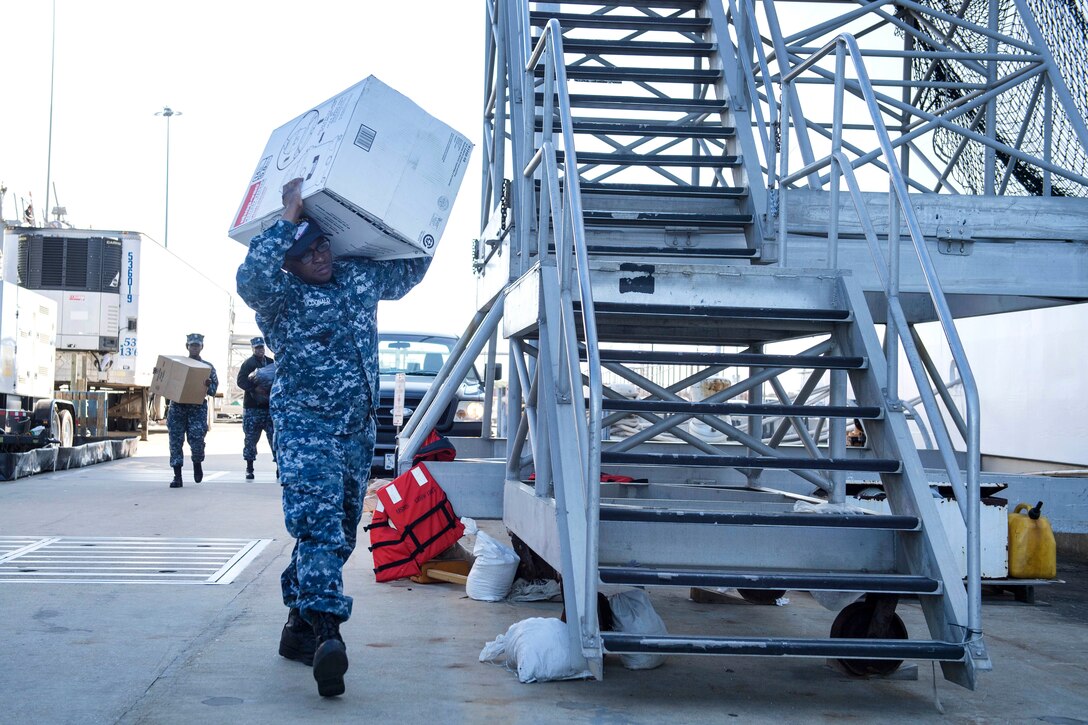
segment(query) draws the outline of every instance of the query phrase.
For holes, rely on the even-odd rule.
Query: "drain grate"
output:
[[[272,539],[216,539],[141,537],[16,537],[0,537],[0,583],[36,582],[77,583],[183,583],[230,584]]]

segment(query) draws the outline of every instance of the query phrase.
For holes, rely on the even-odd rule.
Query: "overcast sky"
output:
[[[280,0],[190,0],[184,3],[153,0],[56,0],[56,37],[51,178],[59,201],[75,226],[140,231],[162,243],[165,211],[166,121],[155,113],[167,105],[182,114],[171,119],[169,249],[233,292],[235,272],[245,249],[226,233],[271,131],[373,73],[479,145],[481,129],[484,5],[473,0],[417,0],[413,3],[325,0],[291,3]],[[0,178],[7,189],[3,218],[17,218],[19,200],[33,198],[39,211],[44,207],[49,145],[52,0],[0,0],[5,33],[0,52],[4,106],[0,116]],[[479,230],[480,149],[476,149],[434,262],[424,282],[402,302],[382,304],[381,326],[461,333],[476,307],[470,248]],[[253,324],[238,300],[240,325]]]

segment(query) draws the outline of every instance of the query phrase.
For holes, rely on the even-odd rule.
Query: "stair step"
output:
[[[607,503],[601,505],[599,517],[601,521],[659,523],[665,524],[687,523],[740,526],[771,526],[873,529],[904,531],[918,531],[920,525],[917,517],[897,515],[822,514],[784,512],[723,511],[650,508],[624,503],[611,504]]]
[[[711,42],[667,42],[645,41],[564,39],[564,53],[592,55],[625,55],[651,57],[710,57],[718,52],[718,44]],[[532,45],[535,46],[540,37],[532,37]]]
[[[721,70],[705,69],[698,70],[657,68],[623,67],[606,67],[581,65],[567,67],[566,72],[567,80],[636,82],[653,83],[672,83],[704,85],[714,83],[721,78]],[[543,66],[537,66],[535,73],[538,78],[545,75],[547,69]]]
[[[595,308],[598,314],[621,313],[635,313],[641,315],[652,315],[666,317],[684,317],[697,316],[703,318],[727,318],[741,321],[762,320],[795,321],[800,322],[844,322],[852,319],[849,310],[829,309],[755,308],[735,307],[711,307],[641,304],[637,305],[601,302],[595,302]]]
[[[662,654],[788,656],[839,659],[867,659],[961,661],[965,658],[965,645],[931,640],[886,640],[841,638],[825,639],[708,637],[691,636],[630,634],[617,632],[602,632],[601,637],[605,650],[610,653],[645,653]]]
[[[876,406],[789,405],[783,404],[753,404],[718,402],[653,400],[606,399],[602,401],[603,410],[700,415],[754,415],[784,417],[853,418],[870,420],[882,418],[882,410]]]
[[[648,453],[633,453],[602,451],[601,464],[705,467],[724,468],[801,470],[895,473],[901,471],[901,463],[893,459],[871,458],[814,458],[759,456],[740,456],[696,454]]]
[[[730,587],[747,589],[809,591],[814,590],[931,595],[941,593],[942,587],[938,580],[918,575],[831,571],[783,571],[749,570],[714,571],[601,565],[599,569],[600,581],[605,584],[619,584],[635,586]]]
[[[672,138],[692,138],[726,140],[735,136],[735,128],[712,123],[669,124],[659,121],[641,120],[583,118],[575,118],[571,127],[576,134],[588,134],[665,137]],[[543,119],[537,116],[535,130],[539,131],[543,130]],[[562,129],[558,119],[554,125],[554,130],[558,132]]]
[[[727,247],[717,248],[679,248],[671,246],[615,245],[602,245],[590,243],[587,247],[587,254],[592,257],[607,257],[611,256],[632,257],[737,258],[748,259],[758,255],[759,249],[741,247],[731,248]],[[550,245],[548,249],[554,253],[554,246]]]
[[[683,18],[637,15],[616,15],[608,14],[596,15],[535,11],[530,13],[530,25],[537,27],[543,26],[553,19],[557,19],[564,30],[577,28],[689,32],[701,32],[710,27],[711,19],[698,17]]]
[[[749,353],[731,353],[643,350],[615,349],[601,349],[598,354],[602,361],[614,362],[654,364],[690,364],[710,366],[721,365],[767,368],[806,369],[863,369],[867,367],[865,358],[860,356],[780,355]]]
[[[604,195],[626,197],[673,198],[705,199],[716,201],[722,201],[747,198],[748,192],[747,187],[697,186],[688,186],[661,184],[620,184],[593,182],[584,182],[579,185],[583,194]]]
[[[608,5],[612,6],[653,9],[669,9],[692,10],[702,7],[703,0],[608,0]],[[599,0],[564,0],[563,5],[590,5],[596,7],[604,4]]]
[[[660,154],[652,155],[642,154],[595,152],[577,152],[579,165],[590,164],[624,166],[675,166],[712,168],[735,167],[742,165],[741,157],[736,155],[725,155],[721,156]],[[556,151],[557,160],[563,161],[565,154],[561,149]]]
[[[588,226],[632,226],[662,228],[670,228],[681,227],[707,230],[712,229],[740,229],[752,222],[752,214],[705,214],[683,213],[603,211],[588,210],[583,212],[584,223]]]
[[[728,110],[726,101],[719,99],[693,99],[644,96],[569,94],[571,107],[661,111],[695,113],[720,113]],[[538,108],[543,105],[543,93],[537,93],[534,98]]]

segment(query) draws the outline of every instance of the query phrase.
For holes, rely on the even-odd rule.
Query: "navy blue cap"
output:
[[[302,257],[310,247],[313,242],[320,237],[325,236],[324,232],[316,222],[308,218],[304,218],[299,221],[295,236],[295,241],[285,254],[287,258],[297,259]]]
[[[258,347],[264,347],[265,345],[264,338],[260,336],[256,337],[250,338],[251,347],[255,348]]]
[[[195,344],[199,344],[203,345],[204,335],[199,333],[189,333],[186,337],[186,341],[187,345]]]

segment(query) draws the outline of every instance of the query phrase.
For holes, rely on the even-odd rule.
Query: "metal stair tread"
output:
[[[745,570],[741,569],[713,570],[676,567],[640,567],[601,564],[598,569],[601,583],[652,586],[674,586],[729,587],[758,589],[803,591],[816,590],[933,595],[942,592],[941,582],[930,577],[908,574],[860,572],[827,570],[771,570],[765,569]]]
[[[737,258],[752,258],[759,254],[759,249],[743,247],[699,248],[682,249],[670,246],[647,246],[635,244],[629,246],[601,245],[590,242],[587,246],[587,252],[590,257],[607,257],[611,256],[634,257],[662,257]],[[549,245],[549,251],[554,252],[554,246]]]
[[[655,83],[682,83],[705,84],[713,83],[721,77],[721,70],[630,67],[570,66],[566,70],[567,80],[588,80],[621,81]],[[537,77],[543,77],[547,70],[542,66],[538,66],[536,70]]]
[[[583,219],[586,225],[638,226],[661,227],[678,227],[708,229],[716,229],[727,228],[738,229],[752,222],[752,214],[707,214],[645,211],[639,212],[594,210],[584,210]]]
[[[683,317],[687,316],[725,318],[741,320],[776,320],[806,322],[844,322],[852,319],[849,310],[832,309],[780,308],[756,307],[703,307],[692,305],[639,304],[636,310],[641,315],[654,315],[670,317]],[[626,304],[603,302],[594,302],[597,314],[629,313],[635,310],[637,306]],[[688,249],[682,253],[687,255]]]
[[[609,0],[608,5],[635,8],[681,9],[695,9],[702,6],[702,0]],[[600,0],[564,0],[564,5],[586,5],[599,6],[603,4]]]
[[[627,29],[682,32],[699,32],[708,28],[711,22],[709,18],[696,17],[682,18],[639,15],[628,15],[560,13],[543,11],[531,11],[530,16],[530,26],[544,26],[552,19],[558,20],[563,28]]]
[[[694,185],[690,186],[659,184],[612,184],[601,182],[584,182],[579,185],[583,195],[637,196],[652,198],[681,197],[720,200],[746,199],[748,192],[747,187],[698,186]]]
[[[626,502],[609,503],[601,503],[599,519],[603,522],[690,523],[718,525],[751,526],[773,526],[872,529],[907,531],[919,530],[919,519],[913,516],[880,514],[821,513],[734,511],[646,507]]]
[[[611,135],[621,135],[715,139],[725,140],[735,136],[735,128],[712,123],[689,123],[681,124],[641,119],[612,119],[588,118],[573,118],[571,129],[576,133]],[[539,131],[543,130],[543,119],[537,115],[535,122],[535,130]],[[554,130],[561,130],[560,121],[555,121]]]
[[[630,109],[716,113],[727,110],[727,101],[719,99],[696,99],[648,96],[602,95],[592,94],[569,94],[568,98],[572,107],[594,108]],[[536,93],[535,101],[538,108],[544,101],[542,93]]]
[[[880,419],[883,411],[877,406],[842,406],[820,405],[764,404],[692,401],[612,399],[604,399],[601,404],[604,410],[643,412],[725,415],[752,415],[790,417],[856,418],[866,420]]]
[[[934,640],[860,639],[844,638],[822,639],[692,636],[688,635],[655,635],[615,632],[600,632],[605,650],[610,653],[631,653],[784,656],[799,656],[841,659],[869,659],[962,661],[966,655],[965,645]]]
[[[605,449],[600,456],[602,464],[626,464],[656,466],[678,466],[732,468],[793,470],[847,471],[858,472],[897,473],[901,470],[901,463],[894,459],[872,458],[814,458],[763,456],[739,456],[703,454],[639,453],[613,452]]]
[[[777,355],[771,354],[642,350],[606,348],[598,351],[601,361],[670,364],[728,365],[767,368],[808,369],[863,369],[867,366],[865,358],[860,356],[788,355]]]
[[[695,9],[702,6],[702,0],[609,0],[607,4],[615,6],[634,8],[681,9]],[[603,4],[600,0],[563,0],[565,5],[586,5],[599,6]]]
[[[653,154],[640,154],[597,152],[576,152],[579,164],[615,165],[620,166],[665,166],[706,167],[715,168],[737,166],[741,165],[741,157],[736,155],[711,156],[705,155]],[[556,149],[557,160],[565,160],[565,152]]]
[[[718,49],[717,43],[700,41],[692,42],[627,41],[615,40],[564,39],[564,52],[591,55],[622,55],[670,57],[708,57],[716,53]],[[533,36],[531,41],[534,46],[539,40],[539,36]]]

